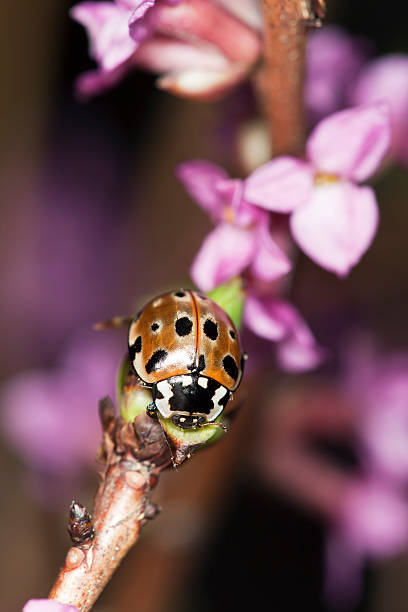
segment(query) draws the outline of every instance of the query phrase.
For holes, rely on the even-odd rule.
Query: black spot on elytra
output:
[[[140,352],[142,348],[142,340],[141,336],[138,336],[135,341],[133,345],[129,347],[129,353],[131,361],[133,362],[137,353],[141,353]]]
[[[205,322],[203,327],[204,333],[208,338],[214,341],[217,339],[218,335],[218,326],[215,322],[208,318]]]
[[[234,340],[236,339],[236,335],[234,331],[235,330],[229,330],[230,337]]]
[[[192,329],[193,325],[192,321],[187,317],[181,317],[176,321],[175,325],[176,333],[180,336],[184,336],[189,335]]]
[[[158,323],[154,323],[151,325],[151,329],[153,332],[157,331],[158,327],[159,329],[159,325]]]
[[[158,349],[160,350],[155,351],[151,357],[146,364],[145,368],[147,373],[149,374],[153,371],[157,370],[159,366],[161,361],[165,359],[167,355],[166,351],[162,349]]]
[[[179,298],[185,297],[186,293],[183,291],[178,291],[173,294],[177,297],[181,297]]]
[[[206,366],[204,354],[203,356],[202,353],[199,357],[197,369],[198,372],[200,372],[205,369]]]
[[[238,368],[235,359],[230,355],[226,355],[228,356],[225,356],[222,362],[225,370],[228,375],[236,381],[238,377]]]

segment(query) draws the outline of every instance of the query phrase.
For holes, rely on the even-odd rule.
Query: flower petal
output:
[[[289,372],[304,372],[318,367],[327,358],[327,351],[317,343],[310,329],[295,307],[289,303],[281,301],[281,306],[280,315],[287,327],[287,336],[277,345],[277,359],[281,368]]]
[[[261,31],[263,26],[263,19],[261,5],[255,0],[239,0],[239,3],[235,0],[219,0],[220,3],[228,10],[245,23],[249,25],[253,28]]]
[[[313,176],[309,164],[288,156],[282,156],[259,167],[246,179],[244,195],[247,200],[252,203],[272,211],[285,213],[290,212],[307,202],[313,185]]]
[[[260,51],[260,39],[257,33],[218,4],[207,0],[184,0],[173,6],[167,6],[162,2],[149,11],[148,18],[154,20],[154,26],[157,31],[172,37],[192,42],[198,40],[207,42],[215,47],[232,62],[251,64],[257,59]],[[129,24],[131,36],[135,37],[134,28],[139,26],[138,22],[132,20]]]
[[[208,45],[190,44],[187,42],[156,34],[140,45],[134,57],[134,64],[158,73],[179,73],[191,69],[205,69],[213,71],[224,70],[231,65],[226,58],[214,48]]]
[[[344,536],[359,550],[364,554],[370,554],[380,557],[393,555],[401,551],[406,545],[408,538],[408,514],[407,505],[401,491],[391,488],[382,482],[375,479],[367,482],[357,482],[349,487],[344,496],[342,506],[339,510],[339,525],[342,529]]]
[[[227,223],[222,223],[215,228],[205,239],[191,267],[191,277],[200,289],[207,291],[237,275],[250,264],[255,248],[254,232],[241,229]]]
[[[368,41],[363,40],[359,37],[353,37],[348,32],[337,26],[326,25],[325,27],[311,32],[307,42],[306,55],[305,102],[311,120],[314,124],[324,117],[346,106],[345,101],[347,89],[355,80],[357,74],[360,69],[367,54]]]
[[[267,223],[259,224],[256,235],[257,239],[257,251],[254,260],[251,265],[251,271],[256,278],[267,281],[272,281],[277,279],[288,273],[292,266],[291,262],[283,251],[276,243],[273,239],[269,231]]]
[[[297,243],[308,256],[323,268],[334,272],[341,276],[347,275],[352,267],[357,264],[361,257],[370,245],[376,233],[378,222],[378,210],[375,196],[373,190],[368,187],[358,187],[346,182],[316,186],[309,203],[292,214],[290,221],[291,231]]]
[[[193,68],[182,71],[167,74],[159,78],[156,82],[156,86],[171,93],[185,98],[204,101],[219,99],[230,89],[246,78],[248,71],[248,66],[239,64],[237,65],[231,64],[224,69],[220,70],[214,70],[205,68]]]
[[[280,302],[274,297],[267,296],[267,297],[259,296],[249,293],[245,302],[243,315],[245,323],[250,330],[257,335],[267,340],[276,341],[283,339],[286,333],[287,329],[285,322],[280,315]]]
[[[70,13],[73,18],[87,28],[90,41],[90,54],[105,70],[112,70],[118,67],[132,55],[138,46],[129,36],[128,23],[130,12],[127,7],[108,2],[83,2],[73,7]]]
[[[390,106],[393,130],[392,137],[392,147],[394,151],[404,162],[408,164],[408,54],[390,54],[382,57],[371,62],[362,70],[350,96],[353,104],[367,104],[379,101],[386,101]]]
[[[220,181],[228,178],[227,174],[222,168],[211,162],[204,160],[192,160],[178,165],[176,169],[176,176],[182,183],[185,189],[189,194],[212,218],[214,222],[222,219],[224,210],[224,202],[222,196],[217,189],[217,185]]]
[[[89,98],[103,93],[118,84],[120,80],[124,77],[129,68],[129,62],[125,62],[112,71],[104,70],[93,70],[84,72],[76,79],[75,86],[75,92],[79,100],[85,101]]]
[[[361,181],[373,174],[378,167],[389,146],[391,134],[390,115],[388,105],[383,103],[379,103],[371,105],[357,107],[338,112],[328,117],[319,123],[313,131],[307,142],[307,154],[309,159],[318,171],[335,174],[345,178]]]
[[[244,320],[249,329],[259,336],[268,340],[279,342],[277,349],[277,358],[282,369],[293,372],[299,372],[311,369],[319,365],[324,359],[327,353],[317,343],[311,331],[295,307],[288,302],[269,296],[265,297],[249,294],[246,300],[244,308]]]

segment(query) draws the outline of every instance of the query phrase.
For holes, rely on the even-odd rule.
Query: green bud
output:
[[[224,284],[219,286],[207,293],[208,296],[221,307],[222,307],[229,316],[239,331],[241,326],[243,309],[245,298],[245,293],[243,289],[242,278],[240,277],[236,277]]]
[[[193,447],[211,444],[216,441],[225,434],[225,430],[217,425],[211,423],[194,429],[183,429],[174,424],[170,419],[161,417],[159,413],[158,415],[163,429],[175,446]],[[220,415],[213,423],[219,423],[223,417]]]
[[[121,415],[126,422],[131,422],[140,414],[145,411],[147,407],[152,401],[152,396],[149,390],[137,384],[132,384],[132,380],[129,377],[129,361],[127,356],[122,361],[118,372],[117,381],[117,388],[118,402]]]

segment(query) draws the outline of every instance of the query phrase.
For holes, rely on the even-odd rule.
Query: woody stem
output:
[[[303,105],[303,82],[306,36],[306,29],[304,21],[304,2],[300,0],[262,0],[264,15],[264,63],[260,73],[258,85],[261,101],[268,124],[270,137],[274,156],[288,153],[295,154],[301,152],[304,138]]]

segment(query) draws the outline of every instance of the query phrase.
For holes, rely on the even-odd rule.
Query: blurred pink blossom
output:
[[[287,301],[279,298],[273,294],[263,295],[254,289],[248,288],[245,302],[243,319],[248,328],[259,337],[278,343],[276,353],[278,363],[282,370],[293,372],[300,372],[312,369],[320,365],[326,357],[326,351],[319,346],[309,328],[296,308]]]
[[[404,54],[385,55],[368,63],[362,69],[351,90],[349,97],[352,104],[368,104],[380,101],[384,101],[389,104],[391,112],[392,131],[391,154],[404,163],[408,165],[408,55]]]
[[[259,33],[255,28],[257,11],[252,2],[245,2],[239,11],[231,11],[228,1],[225,8],[219,3],[207,0],[116,0],[113,2],[82,2],[73,7],[70,15],[87,28],[90,40],[90,53],[98,64],[98,70],[86,73],[78,80],[78,93],[83,96],[94,95],[115,84],[133,67],[145,68],[162,75],[157,84],[161,88],[182,96],[203,99],[216,97],[245,77],[258,56],[260,49]]]
[[[366,463],[373,470],[384,478],[408,484],[408,354],[403,352],[380,355],[371,347],[359,346],[349,351],[347,362],[347,390],[351,399],[359,408],[359,439],[363,449]]]
[[[376,104],[344,110],[334,114],[321,121],[311,133],[306,146],[306,162],[290,156],[279,157],[261,166],[250,175],[245,183],[244,196],[247,201],[271,211],[290,214],[290,229],[295,240],[308,256],[321,266],[342,276],[347,275],[371,244],[376,232],[378,221],[378,209],[374,192],[369,186],[361,187],[355,184],[368,178],[378,167],[389,145],[390,135],[389,113],[386,105]]]
[[[367,57],[369,45],[368,41],[360,38],[353,37],[344,30],[336,26],[325,25],[323,29],[316,29],[310,33],[307,43],[306,56],[305,101],[310,121],[314,124],[328,115],[347,106],[347,94],[357,75]]]
[[[79,612],[77,607],[61,603],[55,600],[45,599],[30,599],[25,605],[22,612]]]
[[[65,493],[65,485],[76,478],[95,461],[96,451],[102,434],[98,418],[98,400],[109,394],[114,397],[116,371],[121,355],[116,339],[96,332],[90,332],[84,336],[74,339],[64,356],[60,367],[50,370],[38,370],[22,372],[4,384],[0,393],[2,432],[8,443],[16,449],[26,462],[32,473],[36,494],[57,498]]]
[[[352,36],[342,28],[327,25],[324,29],[312,32],[308,41],[306,63],[305,100],[311,122],[314,123],[331,113],[347,106],[366,105],[381,101],[388,103],[391,112],[392,128],[390,155],[404,164],[408,164],[408,55],[401,53],[385,55],[369,61],[372,49],[368,40]]]

